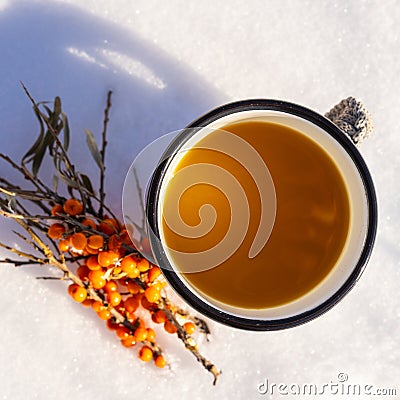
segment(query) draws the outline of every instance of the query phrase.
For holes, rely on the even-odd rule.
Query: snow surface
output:
[[[286,331],[267,333],[243,332],[211,322],[212,342],[202,343],[201,350],[224,371],[217,386],[212,388],[211,377],[173,337],[159,336],[167,350],[172,369],[159,370],[139,362],[133,352],[121,347],[114,336],[90,312],[68,299],[63,283],[33,279],[44,272],[35,268],[15,269],[4,265],[0,267],[1,290],[0,295],[0,399],[225,399],[302,398],[306,396],[260,395],[257,388],[264,381],[289,384],[337,382],[339,372],[348,374],[348,382],[383,388],[396,388],[400,397],[400,272],[400,196],[399,192],[400,144],[399,137],[400,77],[400,3],[396,1],[203,1],[199,2],[142,0],[130,1],[84,0],[27,2],[0,0],[0,102],[1,134],[0,151],[19,158],[33,139],[37,131],[30,105],[18,82],[23,81],[37,100],[50,100],[59,94],[71,121],[74,158],[89,172],[93,167],[84,145],[83,128],[89,128],[99,135],[106,92],[111,87],[114,91],[108,158],[108,200],[115,208],[119,207],[123,180],[130,163],[141,148],[163,134],[182,127],[199,115],[223,102],[252,97],[279,98],[299,103],[323,113],[343,98],[352,95],[363,99],[373,117],[377,134],[362,145],[362,153],[374,177],[379,201],[379,231],[373,255],[361,280],[342,302],[322,317],[303,326]],[[1,221],[0,240],[9,240],[11,225]],[[348,396],[325,394],[318,398],[335,398]]]

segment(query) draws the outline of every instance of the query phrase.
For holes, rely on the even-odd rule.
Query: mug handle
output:
[[[373,127],[370,115],[369,113],[361,101],[353,97],[348,97],[333,107],[330,111],[325,114],[325,117],[332,121],[339,129],[348,135],[354,144],[358,147],[362,141],[371,135],[373,131]]]

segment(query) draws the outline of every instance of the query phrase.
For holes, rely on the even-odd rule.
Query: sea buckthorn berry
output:
[[[139,305],[139,301],[135,298],[131,296],[124,300],[124,306],[127,312],[132,313],[136,311],[138,309]]]
[[[65,232],[65,228],[62,224],[56,223],[50,226],[48,230],[48,236],[52,239],[60,239]]]
[[[79,286],[75,284],[70,284],[68,287],[68,293],[71,297],[72,296],[72,292],[75,287],[75,286]]]
[[[138,293],[131,296],[134,297],[137,301],[141,302],[141,301],[144,296],[144,292],[139,292],[141,293]]]
[[[71,284],[68,290],[74,300],[80,303],[82,303],[85,299],[86,301],[87,293],[86,289],[76,284]]]
[[[70,246],[70,242],[69,238],[67,239],[61,239],[58,243],[58,247],[61,252],[67,252],[69,250]]]
[[[137,318],[136,314],[132,313],[127,313],[125,314],[127,318],[127,319],[130,324],[134,325],[137,319]]]
[[[150,361],[153,357],[153,352],[150,347],[146,346],[144,346],[140,349],[138,357],[143,361],[146,362]]]
[[[122,230],[123,226],[123,224],[117,219],[113,219],[112,222],[117,231],[120,232]]]
[[[114,263],[118,262],[120,258],[120,254],[119,251],[112,250],[108,250],[108,251],[110,255],[113,259],[113,263]]]
[[[140,271],[136,268],[131,271],[131,272],[127,274],[127,277],[131,279],[135,279],[135,278],[139,277],[140,273]]]
[[[128,257],[123,258],[120,264],[122,271],[128,274],[137,269],[137,263],[135,259],[131,256],[126,256]]]
[[[118,280],[118,281],[121,286],[125,286],[126,287],[128,285],[129,279],[122,278]],[[118,267],[117,266],[114,270],[114,273],[120,273],[121,271],[122,270]]]
[[[119,233],[120,240],[122,243],[127,245],[132,246],[132,242],[130,237],[129,234],[126,229],[124,229]]]
[[[137,343],[138,342],[142,342],[146,340],[147,338],[147,330],[144,328],[139,327],[139,328],[136,329],[134,333],[134,337]]]
[[[81,232],[79,232],[73,234],[70,239],[71,243],[72,246],[77,250],[84,250],[87,244],[87,239],[85,235]]]
[[[93,235],[88,238],[88,240],[87,245],[93,249],[97,249],[97,250],[103,247],[104,245],[104,239],[102,236],[98,235]]]
[[[165,358],[161,355],[158,355],[155,359],[155,365],[159,368],[164,368],[166,366],[166,362]]]
[[[82,265],[77,268],[77,274],[79,278],[83,281],[84,281],[88,280],[88,276],[90,271],[88,267],[86,265]]]
[[[157,288],[157,290],[162,291],[160,290],[166,286],[166,282],[156,282],[155,284],[154,282],[152,286]]]
[[[96,230],[96,225],[94,221],[88,218],[85,218],[82,222],[83,225],[93,229],[94,230]]]
[[[51,211],[51,215],[54,216],[59,216],[57,215],[64,212],[63,207],[62,205],[58,204],[57,204],[53,206]]]
[[[105,219],[99,224],[98,229],[99,231],[106,234],[106,235],[110,236],[118,231],[118,228],[117,228],[115,223],[114,220],[110,219]]]
[[[93,300],[89,299],[85,299],[82,303],[83,306],[87,307],[91,307],[92,305]]]
[[[151,312],[151,318],[154,323],[157,323],[156,316],[155,317],[155,312]]]
[[[118,286],[116,282],[114,281],[108,281],[105,286],[104,289],[108,294],[112,292],[117,292],[118,290]]]
[[[161,292],[159,287],[156,285],[154,285],[147,288],[146,289],[144,293],[144,294],[146,298],[150,303],[154,303],[160,300],[161,296]]]
[[[133,257],[129,256],[126,256],[121,262],[121,270],[126,273],[129,278],[133,279],[137,278],[140,274],[140,272],[136,266],[137,265],[136,261]]]
[[[195,332],[196,328],[195,324],[194,323],[189,321],[189,322],[184,323],[183,327],[187,334],[191,335]]]
[[[87,245],[84,250],[84,252],[85,252],[89,255],[97,255],[99,251],[98,249],[94,249]]]
[[[134,226],[131,224],[126,224],[123,230],[125,230],[131,235],[133,234],[134,230]]]
[[[64,203],[63,209],[65,213],[69,215],[74,216],[81,214],[83,210],[83,206],[81,202],[75,199],[71,199],[73,198],[69,199]]]
[[[141,242],[141,247],[144,254],[151,254],[151,248],[149,240],[146,236]]]
[[[94,289],[101,289],[106,285],[106,281],[104,278],[104,272],[101,270],[94,270],[96,271],[91,271],[89,274],[89,279]]]
[[[171,334],[172,334],[176,333],[178,329],[177,328],[171,321],[167,320],[166,320],[164,324],[164,327],[165,331]]]
[[[98,258],[98,263],[103,267],[109,267],[113,262],[113,260],[110,255],[108,251],[101,251],[98,255],[97,260]]]
[[[122,345],[128,348],[133,347],[136,343],[134,336],[130,335],[127,336],[127,337],[121,340]]]
[[[145,272],[150,268],[150,264],[148,260],[144,258],[141,258],[137,263],[137,268],[138,268],[140,272]]]
[[[140,293],[141,289],[141,288],[138,283],[134,282],[136,281],[129,280],[128,285],[127,284],[128,289],[131,294],[135,294]]]
[[[140,318],[138,316],[134,322],[135,325],[136,323],[137,328],[144,328],[146,327],[144,321]]]
[[[156,333],[153,328],[149,328],[145,329],[147,330],[147,340],[151,342],[154,342],[155,341]]]
[[[162,310],[157,310],[154,315],[154,319],[153,321],[157,323],[162,323],[166,322],[167,318],[165,312]]]
[[[122,244],[122,242],[119,237],[115,234],[111,236],[108,241],[108,248],[111,250],[117,251],[121,248]]]
[[[93,301],[91,307],[92,305],[92,308],[96,313],[103,309],[104,308],[103,304],[99,301]]]
[[[152,310],[157,308],[155,304],[151,302],[144,296],[141,299],[141,303],[142,307],[146,309],[147,310],[152,311]]]
[[[120,293],[116,291],[114,292],[112,292],[108,293],[107,299],[109,303],[110,304],[115,307],[116,306],[120,304],[122,299]]]
[[[86,264],[90,270],[98,270],[102,268],[98,262],[98,257],[94,255],[92,256],[91,256],[86,260]]]
[[[160,268],[156,266],[152,266],[148,271],[148,278],[149,282],[153,282],[160,276],[161,272]]]
[[[98,261],[101,266],[107,268],[111,266],[117,262],[118,260],[118,254],[115,252],[110,250],[108,251],[103,251],[99,252],[98,257]]]
[[[101,310],[96,314],[98,315],[100,319],[105,320],[106,320],[110,319],[112,315],[111,316],[111,312],[107,309],[105,308]]]
[[[127,338],[130,334],[130,330],[124,326],[119,326],[116,330],[116,335],[117,335],[119,339],[123,339]]]
[[[113,307],[119,312],[119,313],[124,314],[126,310],[125,309],[123,305],[123,300],[121,300],[121,302],[117,305]]]
[[[113,318],[111,318],[107,320],[106,324],[109,330],[112,330],[116,331],[119,327],[120,326],[118,322]]]
[[[133,237],[131,238],[132,242],[132,247],[137,248],[135,249],[140,249],[140,241],[139,241],[135,238]]]

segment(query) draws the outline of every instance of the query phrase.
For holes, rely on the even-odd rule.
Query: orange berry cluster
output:
[[[76,227],[66,223],[57,222],[51,225],[48,230],[48,237],[58,241],[59,251],[81,256],[85,260],[77,269],[76,273],[85,287],[72,283],[67,290],[73,299],[87,307],[91,307],[97,314],[100,319],[105,320],[109,329],[114,330],[122,345],[129,348],[140,342],[142,346],[139,351],[138,356],[141,360],[147,362],[153,360],[157,367],[162,368],[166,365],[166,361],[155,341],[156,332],[150,327],[146,327],[144,322],[137,314],[140,308],[149,311],[152,321],[157,324],[163,324],[165,332],[173,334],[179,330],[175,323],[168,319],[166,311],[161,307],[162,290],[165,285],[161,278],[161,270],[137,253],[128,250],[138,248],[131,240],[127,229],[133,229],[122,225],[118,220],[106,217],[98,221],[82,215],[83,207],[77,199],[69,199],[62,205],[55,205],[52,210],[52,216],[58,216],[67,215],[76,218],[83,230],[77,231]],[[195,324],[189,321],[184,323],[182,327],[188,335],[192,335],[196,329]],[[125,323],[119,323],[112,314],[113,309],[123,316]],[[91,299],[88,289],[94,289],[102,301]],[[141,243],[141,247],[149,246],[147,238]]]

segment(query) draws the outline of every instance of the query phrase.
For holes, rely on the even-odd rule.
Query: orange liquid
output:
[[[329,273],[335,265],[343,249],[349,231],[350,207],[346,186],[336,165],[323,148],[306,136],[297,131],[279,124],[256,121],[244,121],[220,128],[242,138],[255,148],[268,167],[275,186],[277,203],[276,219],[270,238],[255,258],[248,258],[249,250],[257,230],[260,219],[260,197],[256,183],[246,169],[232,157],[209,149],[189,149],[175,168],[174,174],[185,167],[199,163],[213,164],[229,171],[240,183],[245,192],[250,208],[249,225],[243,242],[233,255],[216,267],[205,271],[183,274],[185,279],[199,291],[216,300],[236,307],[258,309],[278,306],[297,299],[317,286]],[[225,195],[217,188],[204,183],[192,186],[183,193],[178,206],[171,200],[177,187],[173,176],[166,187],[163,211],[179,210],[180,216],[187,225],[194,226],[200,223],[199,210],[202,205],[210,204],[216,209],[217,217],[213,230],[199,238],[188,238],[173,232],[163,219],[163,240],[168,247],[178,251],[193,253],[209,249],[223,239],[228,229],[232,211]],[[218,140],[218,131],[202,138],[200,144],[205,147]],[[174,255],[173,263],[177,271],[185,268],[179,255]]]

